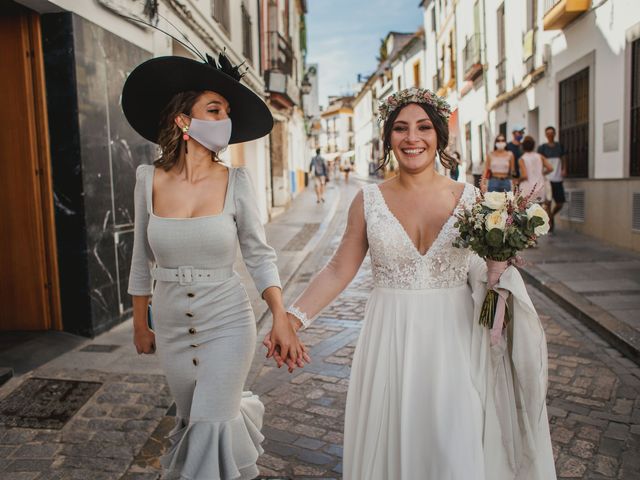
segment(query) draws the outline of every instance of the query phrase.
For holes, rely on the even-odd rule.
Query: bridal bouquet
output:
[[[509,313],[506,307],[508,292],[496,287],[500,277],[509,264],[517,263],[519,252],[536,244],[538,237],[547,234],[549,230],[549,217],[540,204],[530,202],[530,196],[524,196],[517,192],[490,192],[479,195],[474,203],[458,212],[456,226],[460,232],[453,245],[459,248],[469,248],[487,261],[489,290],[482,306],[480,317],[480,324],[491,328],[491,339],[494,343],[501,337],[504,320],[509,321]]]

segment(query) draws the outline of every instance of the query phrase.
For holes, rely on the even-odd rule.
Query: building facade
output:
[[[322,129],[320,137],[320,146],[323,152],[323,156],[328,162],[332,162],[337,159],[341,162],[349,161],[350,162],[355,161],[354,125],[353,96],[341,96],[339,97],[329,97],[329,104],[325,110],[321,113]]]
[[[556,126],[560,142],[567,148],[568,176],[565,183],[569,201],[561,213],[559,224],[626,248],[640,250],[640,164],[638,150],[640,127],[638,112],[640,3],[628,0],[528,0],[509,2],[502,0],[471,0],[443,1],[427,0],[422,3],[428,58],[438,58],[437,71],[428,61],[427,86],[445,95],[455,109],[450,128],[457,128],[451,147],[459,150],[468,163],[481,162],[499,132],[511,137],[511,129],[517,125],[526,126],[526,134],[543,143],[545,126]]]
[[[198,50],[214,55],[224,49],[233,64],[244,63],[248,70],[243,82],[266,99],[272,108],[275,91],[262,59],[271,59],[263,49],[266,33],[263,26],[264,4],[253,1],[159,1],[99,0],[84,3],[70,0],[8,0],[0,6],[1,36],[4,41],[0,58],[3,74],[2,92],[12,92],[3,102],[7,108],[2,131],[2,158],[19,160],[2,162],[2,194],[10,208],[0,220],[9,227],[0,254],[0,263],[8,280],[0,290],[0,330],[61,330],[87,336],[95,336],[131,316],[131,299],[126,292],[133,239],[133,193],[136,166],[157,158],[156,146],[144,140],[129,127],[120,108],[120,91],[129,72],[138,64],[157,55],[195,56],[182,43],[185,34]],[[231,166],[246,165],[251,172],[263,221],[268,220],[273,204],[272,170],[274,164],[290,164],[296,148],[274,153],[269,137],[228,148],[220,157]],[[304,39],[298,32],[306,11],[304,1],[284,0],[266,3],[289,4],[291,18],[295,20],[294,57],[303,61],[302,46]],[[304,145],[306,137],[302,121],[288,125],[289,145]],[[174,35],[175,40],[130,18],[156,24]],[[274,159],[279,153],[287,158]]]
[[[262,66],[269,105],[274,116],[275,124],[270,136],[270,206],[281,210],[287,206],[295,194],[304,189],[304,180],[305,164],[308,151],[301,87],[305,72],[306,37],[305,16],[307,9],[305,0],[260,0],[261,24]]]

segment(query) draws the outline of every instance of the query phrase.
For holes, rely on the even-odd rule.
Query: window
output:
[[[509,139],[509,137],[507,137],[507,122],[504,122],[499,125],[499,134],[505,137],[505,139]]]
[[[456,76],[456,60],[455,47],[454,32],[452,29],[450,32],[449,45],[449,49],[450,71],[450,78],[455,80]]]
[[[397,81],[397,91],[402,90],[402,77],[400,76],[398,76]]]
[[[230,33],[230,25],[229,4],[229,0],[212,0],[213,12],[213,17],[223,28],[227,33]]]
[[[471,123],[470,122],[465,125],[465,140],[466,158],[469,163],[473,163],[472,139]]]
[[[588,177],[589,143],[589,67],[581,71],[561,82],[559,86],[559,108],[560,120],[559,129],[560,141],[565,148],[567,161],[567,177]]]
[[[243,54],[249,63],[253,63],[253,35],[251,17],[249,13],[244,4],[243,4],[241,8],[242,14],[243,36]]]
[[[640,176],[640,39],[636,39],[632,44],[631,81],[632,86],[630,112],[631,116],[630,123],[631,128],[630,135],[630,176]]]
[[[481,163],[485,161],[485,148],[484,144],[485,140],[485,129],[483,124],[479,125],[478,129],[479,147],[479,163]]]
[[[419,87],[420,87],[421,82],[420,73],[420,63],[418,60],[413,66],[413,68],[414,86]]]
[[[436,12],[435,5],[433,5],[433,7],[431,10],[431,19],[432,31],[435,32],[436,30]]]

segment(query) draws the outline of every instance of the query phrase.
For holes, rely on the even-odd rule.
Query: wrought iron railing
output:
[[[463,63],[464,75],[465,77],[480,66],[481,64],[480,34],[474,34],[469,38],[467,40],[465,46],[463,49]]]
[[[289,42],[278,31],[268,32],[269,46],[268,54],[269,64],[269,69],[279,71],[287,75],[291,75],[293,71],[293,51]]]

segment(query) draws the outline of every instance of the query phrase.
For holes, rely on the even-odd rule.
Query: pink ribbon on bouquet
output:
[[[505,261],[486,260],[487,266],[487,274],[488,288],[494,290],[498,295],[498,300],[496,306],[496,310],[493,325],[490,331],[491,344],[496,345],[499,341],[502,335],[506,305],[509,294],[508,290],[500,288],[496,288],[501,276],[509,265],[521,266],[524,265],[524,261],[521,257],[517,256]]]

